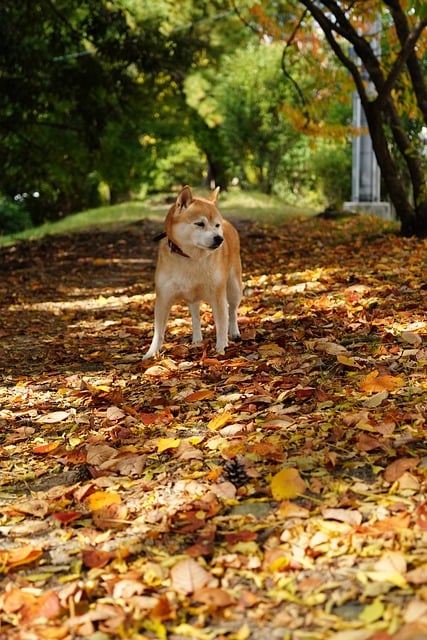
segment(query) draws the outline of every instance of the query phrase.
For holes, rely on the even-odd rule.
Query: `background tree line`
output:
[[[214,182],[225,188],[232,182],[278,194],[290,202],[338,203],[350,198],[351,164],[351,93],[355,86],[361,96],[384,181],[384,188],[398,211],[404,233],[427,234],[426,157],[422,132],[427,123],[425,12],[423,1],[361,0],[347,4],[340,1],[283,0],[277,3],[243,1],[233,6],[228,0],[184,0],[178,4],[163,0],[142,3],[132,0],[4,0],[0,6],[0,195],[0,225],[38,224],[98,204],[103,197],[114,203],[142,192],[165,191],[180,183]],[[373,50],[366,24],[380,12],[383,26],[381,59]],[[369,95],[360,65],[355,61],[355,52],[376,91]]]

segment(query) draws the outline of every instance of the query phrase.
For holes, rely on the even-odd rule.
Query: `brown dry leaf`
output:
[[[112,459],[116,458],[119,454],[118,450],[110,446],[102,444],[103,445],[89,445],[87,448],[87,463],[96,467],[102,467],[106,463],[110,463]]]
[[[111,469],[120,474],[127,477],[135,476],[139,476],[144,469],[146,461],[146,457],[142,455],[134,454],[121,458],[111,466]]]
[[[225,589],[214,587],[206,587],[201,589],[195,590],[192,596],[194,600],[208,605],[213,608],[223,608],[235,604],[235,600]]]
[[[126,417],[126,413],[123,410],[116,406],[112,406],[107,409],[106,415],[108,420],[113,422],[116,421],[120,420]]]
[[[405,342],[410,344],[414,346],[421,346],[422,342],[422,337],[417,333],[415,333],[411,331],[402,331],[400,335],[401,339]]]
[[[14,505],[14,509],[19,512],[24,513],[38,517],[43,518],[49,511],[50,504],[48,500],[41,499],[35,498],[36,499],[22,501],[18,502]]]
[[[425,501],[420,505],[419,505],[416,511],[416,522],[417,524],[422,530],[427,531],[427,501]]]
[[[172,568],[170,572],[170,575],[173,588],[182,593],[189,594],[206,586],[212,577],[197,561],[192,558],[186,558],[176,563]]]
[[[332,508],[326,507],[321,509],[321,513],[324,519],[336,520],[340,522],[345,522],[352,525],[357,526],[361,524],[362,520],[362,514],[358,511],[349,509],[337,508]]]
[[[48,424],[52,424],[64,421],[70,417],[70,411],[54,411],[39,417],[37,421]]]
[[[407,572],[405,576],[407,581],[412,584],[419,585],[423,585],[427,584],[427,563],[421,566],[411,570]]]
[[[403,574],[406,572],[407,562],[404,553],[400,551],[388,551],[383,554],[381,558],[375,563],[374,568],[377,571],[383,571],[392,573],[397,572]]]
[[[115,553],[96,549],[87,549],[82,551],[82,560],[85,566],[92,568],[103,568],[115,557]]]
[[[415,467],[419,464],[420,460],[417,458],[399,458],[387,466],[384,472],[384,479],[388,482],[392,483],[399,479],[405,472]]]
[[[109,529],[123,529],[129,524],[127,520],[128,512],[126,505],[115,503],[109,503],[111,504],[106,504],[102,507],[93,511],[92,516],[93,521],[96,527],[104,530]]]
[[[286,519],[289,518],[308,518],[311,512],[307,509],[285,499],[280,505],[278,512],[279,517]]]

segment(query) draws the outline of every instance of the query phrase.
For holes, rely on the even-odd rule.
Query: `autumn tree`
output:
[[[373,147],[387,192],[399,218],[403,235],[427,236],[427,174],[425,144],[420,134],[422,126],[427,125],[426,43],[425,32],[427,24],[426,5],[421,1],[405,2],[401,0],[356,0],[349,2],[338,0],[292,0],[281,4],[275,21],[270,7],[255,5],[252,10],[261,30],[283,32],[289,29],[288,39],[292,39],[302,54],[310,29],[313,39],[318,38],[318,29],[313,29],[312,19],[314,19],[334,54],[351,75],[365,113]],[[382,27],[378,33],[377,24]],[[288,19],[283,21],[284,13]]]

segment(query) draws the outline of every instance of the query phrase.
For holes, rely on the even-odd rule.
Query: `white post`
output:
[[[344,209],[355,210],[376,215],[385,219],[393,219],[390,203],[381,201],[381,179],[380,170],[373,150],[371,137],[368,131],[366,116],[358,92],[353,92],[353,125],[354,131],[352,153],[352,201],[344,203]],[[371,47],[379,57],[380,53],[381,20],[379,14],[369,32],[372,36]],[[375,90],[371,83],[368,83],[368,94],[374,96]],[[365,80],[369,81],[366,71],[362,68],[362,74]]]

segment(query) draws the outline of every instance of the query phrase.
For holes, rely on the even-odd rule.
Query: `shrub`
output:
[[[7,197],[0,198],[0,235],[7,235],[17,233],[31,227],[32,223],[31,217],[25,205],[25,202],[16,202],[12,199]]]

